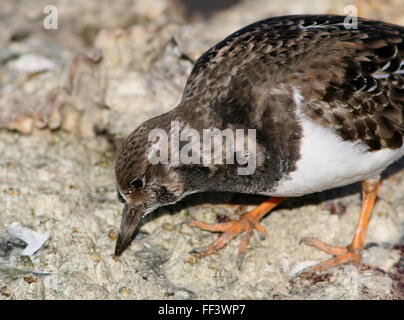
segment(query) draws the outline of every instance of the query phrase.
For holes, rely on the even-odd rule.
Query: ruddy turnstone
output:
[[[259,220],[286,197],[294,197],[338,187],[362,181],[362,208],[352,243],[346,247],[331,246],[311,237],[302,241],[335,257],[308,269],[308,272],[323,270],[342,264],[360,262],[365,239],[366,228],[375,201],[381,174],[385,168],[404,155],[404,27],[359,18],[356,26],[344,24],[346,17],[333,15],[297,15],[272,18],[252,24],[232,34],[203,54],[196,62],[187,82],[179,105],[169,112],[146,121],[129,135],[116,159],[116,176],[119,195],[125,204],[115,254],[120,255],[130,243],[136,227],[143,216],[158,207],[174,203],[189,193],[209,191],[224,191],[267,195],[272,197],[238,220],[215,224],[193,221],[189,225],[222,234],[211,245],[194,253],[202,258],[217,251],[238,235],[242,235],[239,256],[243,257],[254,229],[264,236],[265,231]],[[150,157],[157,140],[150,141],[150,134],[155,128],[171,133],[173,121],[182,130],[191,129],[202,137],[204,130],[215,128],[221,130],[254,129],[256,148],[243,154],[255,159],[255,171],[250,174],[239,174],[241,162],[217,164],[200,161],[182,161],[168,140],[158,142],[168,146],[168,151],[178,162],[151,163]],[[193,159],[200,160],[204,154],[196,150]],[[180,140],[179,145],[184,146],[187,140]],[[239,152],[237,147],[230,152]]]

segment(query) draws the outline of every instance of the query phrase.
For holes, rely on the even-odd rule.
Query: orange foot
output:
[[[334,255],[334,257],[330,259],[306,269],[302,274],[310,274],[317,271],[324,271],[337,266],[345,264],[352,264],[359,265],[361,261],[362,257],[361,250],[355,249],[350,245],[346,247],[342,247],[329,245],[315,238],[308,237],[299,242],[316,248],[331,255]]]
[[[239,269],[243,261],[250,239],[255,228],[263,239],[266,235],[266,232],[263,226],[259,222],[263,216],[271,210],[285,198],[278,198],[274,197],[267,200],[250,212],[244,215],[238,220],[233,220],[222,223],[211,224],[200,221],[193,221],[189,223],[190,226],[199,228],[203,230],[215,232],[222,232],[214,243],[204,248],[191,250],[193,251],[190,252],[199,258],[205,257],[214,253],[223,247],[233,239],[242,233],[242,237],[239,248],[238,262],[237,263]]]
[[[301,275],[307,275],[317,271],[324,271],[337,266],[345,264],[351,264],[360,265],[362,258],[362,252],[365,241],[365,236],[368,223],[376,198],[378,189],[380,182],[379,178],[362,181],[362,207],[354,236],[351,244],[346,247],[332,246],[314,238],[309,237],[301,240],[301,243],[314,247],[335,257],[311,267],[305,270]]]

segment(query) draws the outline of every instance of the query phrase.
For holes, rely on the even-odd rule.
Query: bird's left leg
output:
[[[215,242],[203,249],[199,250],[194,250],[191,252],[200,258],[210,255],[214,253],[223,247],[234,238],[243,233],[239,249],[238,265],[240,266],[242,262],[250,239],[255,228],[263,237],[266,233],[264,227],[259,222],[263,216],[270,211],[284,199],[280,197],[273,197],[265,201],[250,212],[244,215],[238,220],[233,220],[222,223],[211,224],[200,221],[193,221],[189,223],[189,225],[204,230],[215,232],[222,232]]]
[[[370,179],[362,182],[362,206],[360,215],[352,242],[349,246],[345,247],[332,246],[313,238],[304,238],[301,242],[316,248],[334,256],[333,258],[311,267],[304,271],[304,274],[309,274],[318,271],[323,271],[336,266],[344,264],[360,264],[362,257],[362,252],[365,241],[365,236],[368,223],[377,195],[378,188],[380,183],[380,179]]]

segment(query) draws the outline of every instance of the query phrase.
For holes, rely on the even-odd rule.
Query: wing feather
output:
[[[291,95],[294,87],[298,89],[302,97],[302,111],[313,120],[338,132],[343,139],[362,142],[368,146],[370,150],[378,150],[382,148],[399,148],[403,144],[404,126],[404,27],[360,18],[357,29],[345,29],[344,16],[324,15],[299,15],[267,19],[248,26],[234,33],[203,54],[197,61],[185,87],[182,102],[191,105],[212,103],[215,109],[219,103],[224,107],[234,109],[231,104],[244,106],[248,103],[250,113],[266,115],[264,108],[280,108],[276,98],[281,91],[286,95]],[[289,106],[284,106],[285,113]],[[265,122],[257,125],[266,126]],[[251,114],[248,119],[255,118]]]

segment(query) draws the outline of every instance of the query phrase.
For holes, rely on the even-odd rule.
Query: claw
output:
[[[238,254],[236,265],[238,270],[240,271],[241,269],[241,267],[244,261],[245,255],[244,253],[239,253],[239,256]]]
[[[189,250],[189,254],[191,254],[195,256],[201,255],[201,254],[204,250],[204,248],[196,248],[192,249],[190,252]]]
[[[305,237],[301,239],[300,239],[298,243],[299,245],[306,244],[306,241],[312,237]]]
[[[194,221],[196,221],[190,218],[186,218],[188,219],[185,219],[179,223],[179,225],[188,224],[188,225],[192,223]]]

